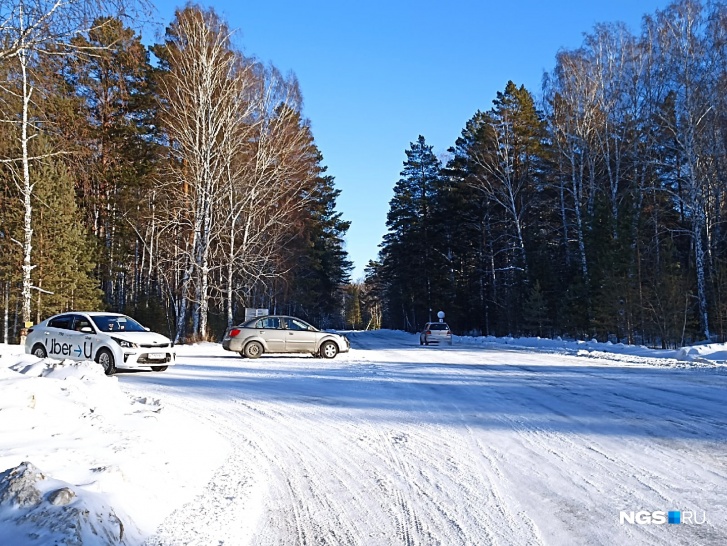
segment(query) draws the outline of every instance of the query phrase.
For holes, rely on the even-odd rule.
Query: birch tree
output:
[[[217,209],[224,195],[222,191],[229,159],[227,140],[237,135],[233,130],[237,121],[236,98],[237,94],[236,75],[238,57],[232,49],[230,41],[231,33],[227,26],[212,10],[203,11],[193,6],[176,13],[176,18],[167,31],[167,43],[155,50],[167,69],[160,81],[160,97],[165,129],[169,139],[172,158],[168,174],[169,188],[177,197],[170,220],[185,227],[183,244],[179,249],[182,262],[176,326],[176,341],[183,336],[191,302],[194,306],[192,314],[192,334],[206,338],[210,275],[210,251],[217,234]]]
[[[663,108],[658,122],[670,136],[664,172],[673,174],[674,179],[665,181],[665,188],[672,192],[686,211],[694,251],[699,319],[703,336],[710,339],[708,283],[708,248],[709,202],[713,188],[719,184],[713,142],[716,124],[721,120],[717,108],[719,101],[715,94],[721,74],[714,70],[714,52],[705,35],[707,22],[701,3],[690,0],[671,5],[647,20],[645,32],[652,53],[657,58],[653,66],[660,71],[653,79],[667,77],[667,95],[661,99],[668,108]],[[724,10],[717,10],[711,15],[716,18],[721,17],[723,29],[725,20]]]
[[[561,198],[561,212],[564,233],[568,231],[572,212],[581,273],[585,286],[589,284],[588,259],[586,249],[586,219],[592,215],[593,201],[595,197],[595,162],[593,150],[593,142],[597,116],[596,107],[597,88],[590,76],[590,65],[583,50],[572,52],[560,52],[557,56],[556,68],[546,87],[546,100],[552,141],[560,159],[559,185]]]
[[[484,124],[479,131],[478,140],[468,151],[469,161],[478,168],[469,179],[474,188],[484,193],[487,198],[500,207],[513,231],[510,246],[516,251],[512,266],[521,270],[527,275],[527,255],[524,232],[527,213],[535,193],[535,188],[539,173],[538,163],[542,154],[543,125],[535,108],[532,96],[523,86],[518,89],[511,80],[503,93],[498,91],[493,109],[484,116]]]
[[[295,80],[286,80],[272,67],[265,69],[257,65],[255,71],[247,71],[245,77],[256,77],[256,85],[242,85],[241,90],[247,89],[244,113],[236,129],[240,135],[234,142],[244,143],[230,150],[230,160],[225,187],[227,206],[222,239],[224,244],[226,318],[228,326],[232,324],[235,299],[244,298],[256,284],[265,278],[285,274],[279,267],[288,240],[293,236],[295,224],[292,220],[308,203],[314,175],[312,137],[307,125],[299,116],[300,93]]]
[[[16,241],[23,249],[22,272],[22,321],[27,324],[31,318],[31,292],[33,288],[31,275],[34,267],[32,256],[33,217],[32,196],[35,185],[32,176],[32,164],[40,158],[31,155],[30,142],[37,135],[46,129],[41,120],[39,101],[31,68],[40,64],[46,55],[63,55],[71,51],[70,41],[72,37],[86,32],[95,26],[94,22],[99,15],[121,11],[126,4],[123,0],[0,0],[0,60],[15,61],[18,67],[19,83],[15,89],[9,87],[12,82],[5,83],[5,91],[15,94],[20,100],[20,112],[12,113],[6,111],[4,120],[16,127],[19,156],[2,158],[2,162],[9,168],[16,185],[20,188],[20,197],[24,211],[22,241]],[[60,151],[49,153],[55,156]]]
[[[238,239],[238,254],[234,263],[242,276],[239,285],[249,292],[256,284],[273,284],[289,274],[296,260],[296,253],[291,244],[305,227],[303,219],[305,209],[312,200],[317,171],[318,152],[307,124],[296,110],[286,103],[280,103],[273,114],[262,124],[252,147],[253,167],[241,180],[242,202],[246,205],[233,231]],[[297,96],[297,84],[290,88]]]

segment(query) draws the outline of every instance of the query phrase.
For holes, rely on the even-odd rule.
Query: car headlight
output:
[[[138,348],[138,345],[129,341],[113,337],[111,339],[113,340],[117,343],[123,348]]]

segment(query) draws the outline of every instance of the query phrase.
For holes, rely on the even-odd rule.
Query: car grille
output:
[[[147,353],[139,355],[137,359],[137,364],[143,364],[158,365],[167,363],[171,361],[171,355],[167,354],[164,359],[149,359]]]
[[[160,349],[169,347],[170,345],[169,343],[165,343],[163,344],[140,344],[139,346],[140,348],[153,349]]]

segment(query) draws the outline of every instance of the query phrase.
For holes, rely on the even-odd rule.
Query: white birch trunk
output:
[[[30,178],[30,163],[28,147],[28,143],[31,138],[28,134],[30,100],[32,89],[29,85],[27,70],[27,50],[21,49],[19,56],[21,66],[22,78],[23,99],[21,131],[22,161],[22,194],[24,209],[24,221],[23,260],[22,271],[23,275],[22,286],[22,319],[25,324],[29,323],[31,319],[31,292],[32,286],[31,273],[34,268],[31,261],[33,228],[32,227],[32,205],[31,200],[33,189]]]
[[[3,342],[7,345],[9,342],[8,336],[9,334],[9,306],[10,298],[9,300],[10,287],[10,283],[6,282],[4,293],[4,310],[3,333]]]

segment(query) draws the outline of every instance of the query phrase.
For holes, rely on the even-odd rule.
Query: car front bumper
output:
[[[145,348],[135,350],[124,349],[123,354],[122,361],[117,364],[117,367],[129,369],[144,368],[155,366],[168,366],[176,364],[176,355],[175,351],[165,348],[157,350]]]

